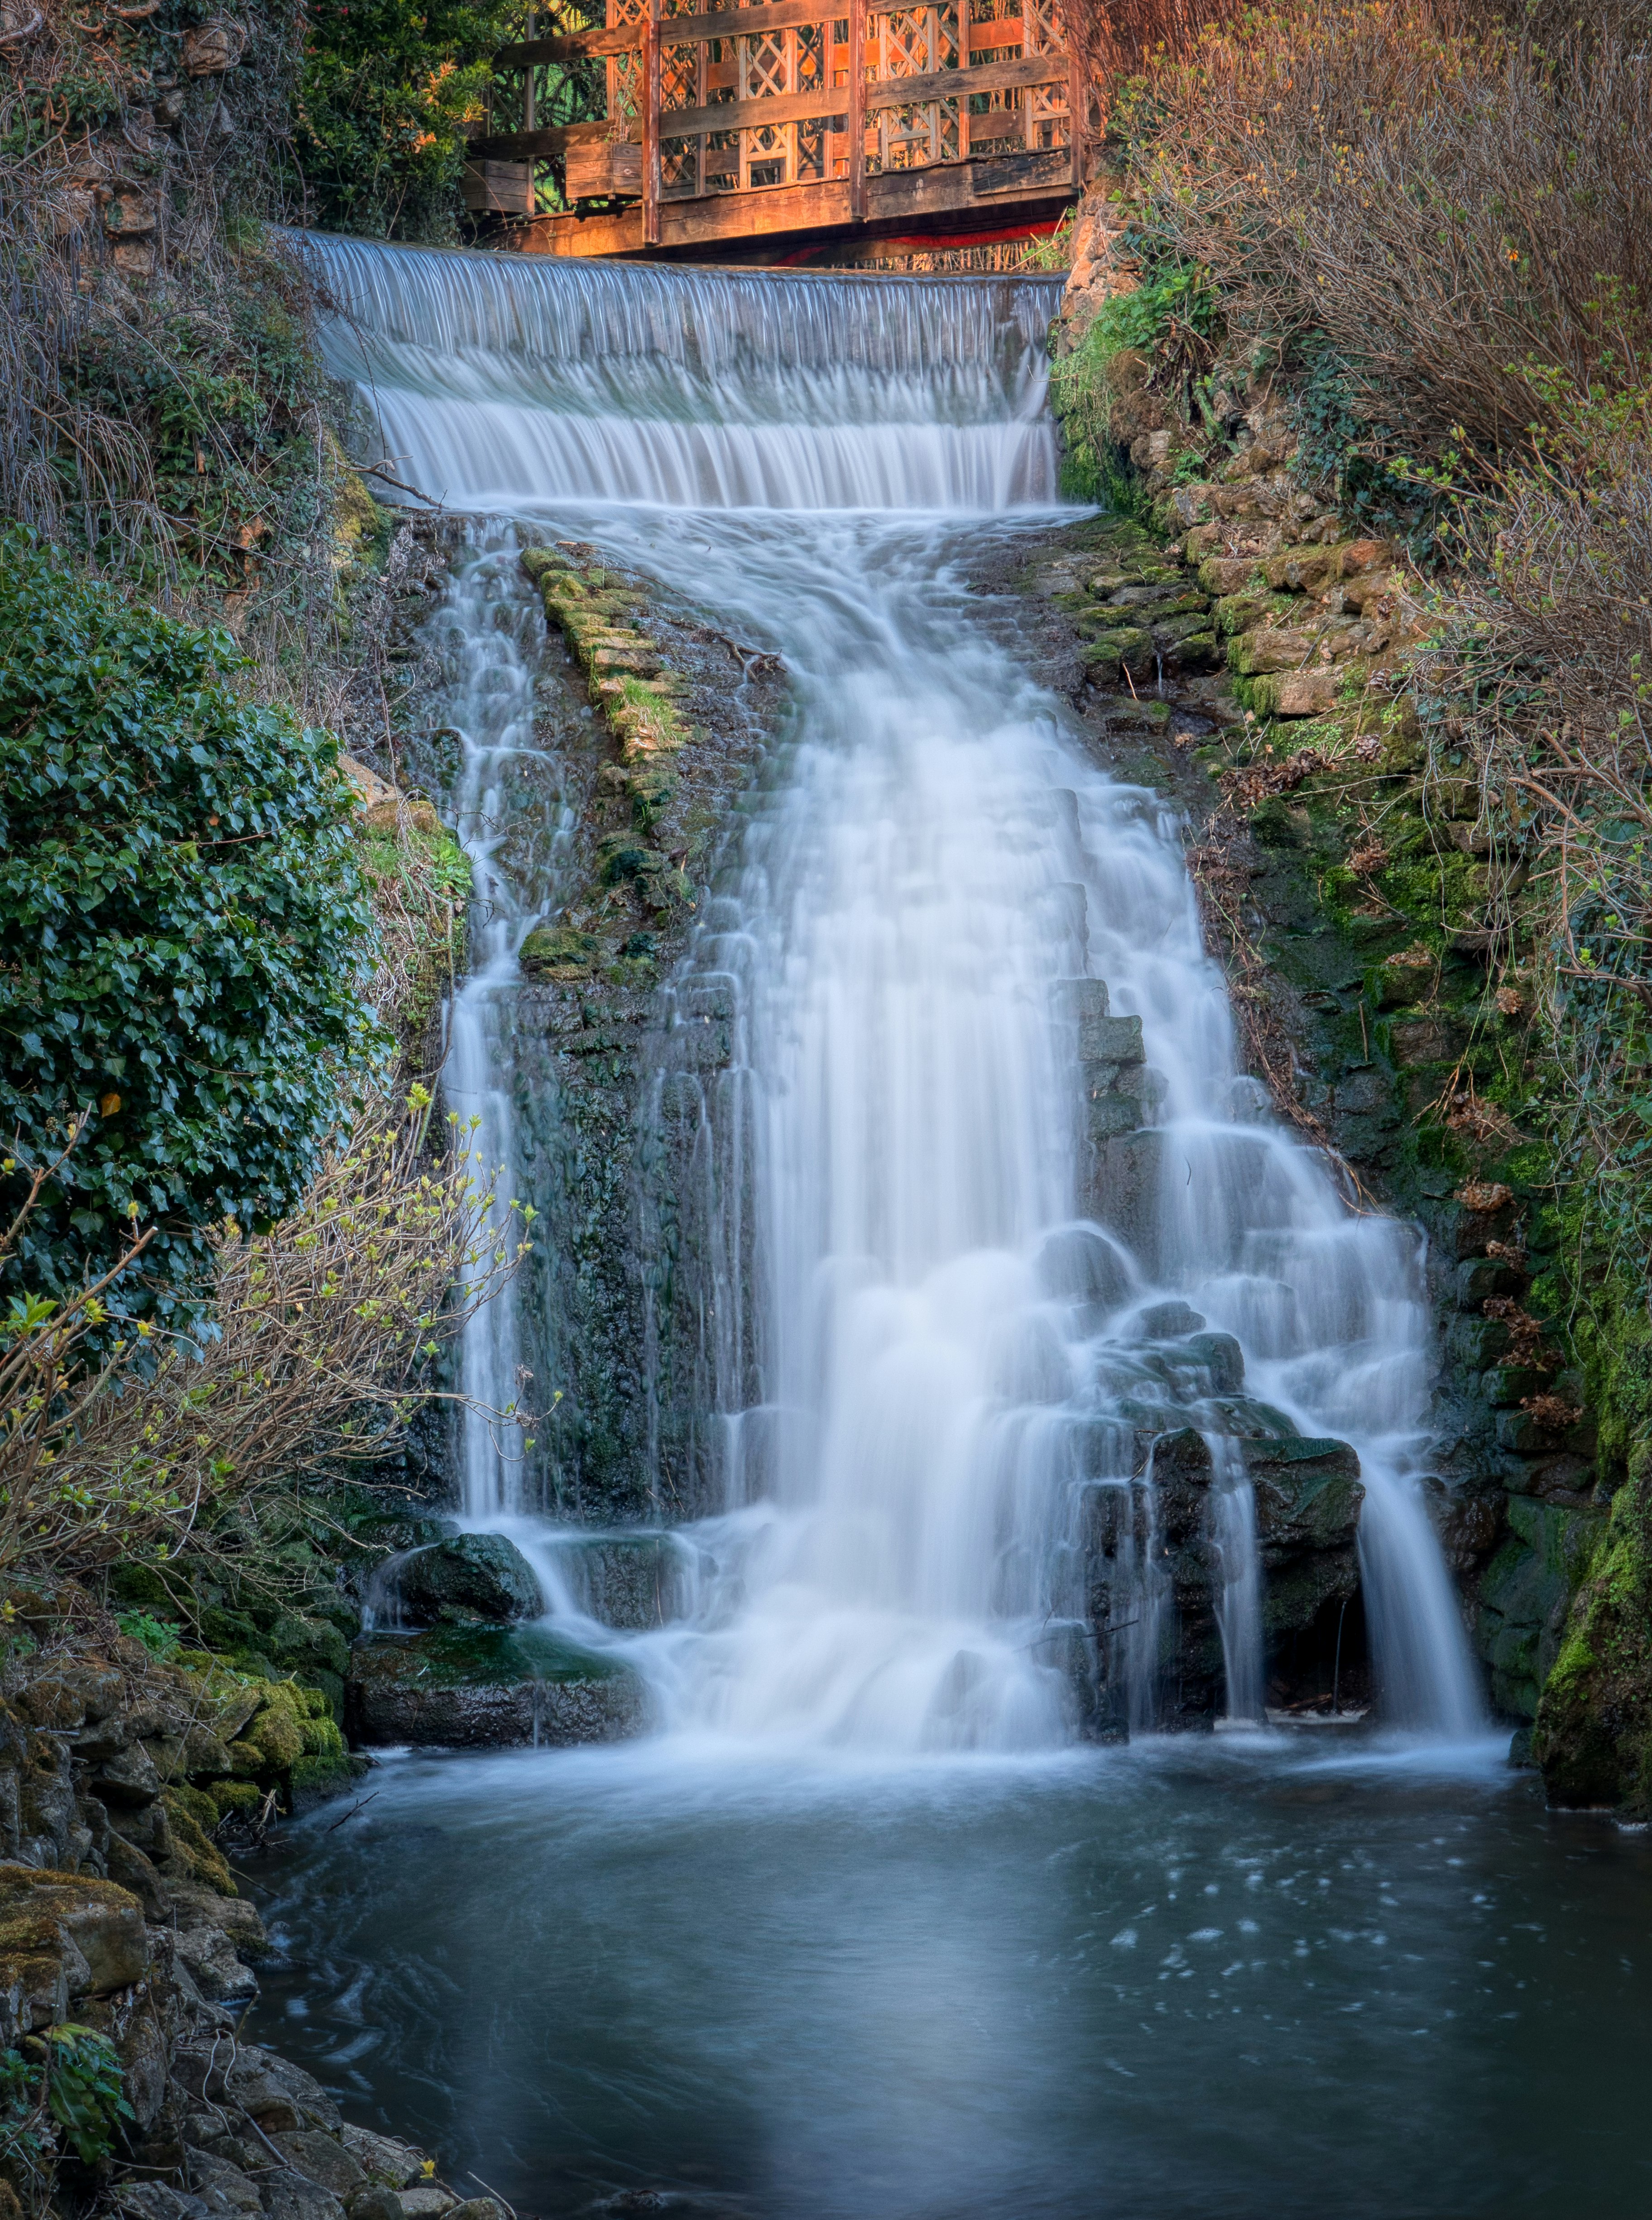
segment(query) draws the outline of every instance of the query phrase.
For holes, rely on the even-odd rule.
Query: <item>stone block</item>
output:
[[[1518,1296],[1527,1286],[1529,1275],[1518,1267],[1491,1257],[1467,1259],[1457,1265],[1453,1282],[1454,1297],[1459,1309],[1476,1310],[1487,1299],[1499,1296]]]
[[[365,1636],[353,1648],[347,1703],[358,1739],[369,1745],[413,1743],[463,1747],[539,1744],[558,1746],[617,1739],[641,1730],[646,1706],[642,1684],[617,1660],[583,1648],[538,1626],[514,1631],[443,1627],[412,1637],[387,1634]]]
[[[1088,1094],[1084,1105],[1085,1132],[1092,1143],[1133,1132],[1143,1123],[1140,1101],[1120,1092],[1095,1090]]]
[[[1199,583],[1213,598],[1231,596],[1247,588],[1261,569],[1257,558],[1251,557],[1228,557],[1212,555],[1200,562],[1197,572]]]
[[[1510,1329],[1502,1320],[1473,1316],[1460,1316],[1451,1320],[1447,1335],[1448,1353],[1452,1362],[1478,1372],[1496,1364],[1511,1346]]]
[[[346,2198],[367,2186],[367,2173],[340,2139],[316,2129],[290,2130],[271,2137],[294,2170],[340,2198]]]
[[[1081,1019],[1079,1031],[1079,1057],[1082,1064],[1105,1063],[1117,1066],[1142,1064],[1144,1057],[1142,1019],[1135,1015],[1099,1015]]]
[[[1550,1383],[1549,1375],[1533,1369],[1496,1364],[1481,1375],[1479,1390],[1480,1399],[1494,1410],[1507,1408],[1546,1391]]]
[[[371,2181],[398,2190],[409,2186],[420,2178],[422,2164],[420,2152],[403,2142],[347,2123],[341,2129],[342,2143]]]
[[[1081,1167],[1080,1206],[1083,1215],[1118,1235],[1146,1271],[1153,1271],[1157,1193],[1165,1135],[1158,1128],[1144,1128],[1096,1144],[1088,1152],[1088,1162]]]

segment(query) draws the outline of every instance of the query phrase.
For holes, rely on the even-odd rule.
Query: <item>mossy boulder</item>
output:
[[[528,1744],[564,1745],[615,1739],[639,1732],[646,1715],[645,1693],[636,1674],[615,1658],[586,1649],[541,1627],[513,1630],[441,1626],[415,1635],[366,1635],[353,1647],[350,1689],[352,1722],[357,1739],[367,1745],[415,1743],[463,1747]]]
[[[1652,1818],[1652,1475],[1643,1467],[1618,1494],[1597,1547],[1578,1592],[1567,1633],[1538,1700],[1531,1749],[1551,1803],[1566,1807],[1605,1806],[1637,1819]]]
[[[396,1588],[404,1616],[415,1624],[505,1625],[538,1616],[545,1609],[538,1581],[523,1554],[502,1534],[455,1534],[411,1556],[398,1571]]]

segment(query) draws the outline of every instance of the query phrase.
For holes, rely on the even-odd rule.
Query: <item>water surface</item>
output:
[[[1645,1837],[1543,1814],[1532,1776],[1509,1773],[1497,1747],[1349,1743],[1331,1728],[1312,1737],[1184,1737],[1029,1763],[976,1759],[884,1768],[751,1756],[709,1743],[474,1757],[399,1756],[373,1776],[374,1802],[340,1827],[336,1807],[302,1824],[273,1899],[288,1956],[266,1977],[261,2028],[319,2073],[353,2110],[439,2148],[450,2179],[475,2170],[525,2214],[576,2214],[619,2194],[622,2209],[743,2213],[769,2220],[1079,2220],[1079,2216],[1641,2214],[1652,2192],[1642,2098],[1652,2065],[1652,1850]]]

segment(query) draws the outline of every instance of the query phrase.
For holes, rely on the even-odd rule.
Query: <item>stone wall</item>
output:
[[[1335,490],[1306,466],[1298,392],[1274,370],[1217,369],[1207,421],[1193,427],[1142,357],[1121,352],[1107,364],[1109,427],[1152,559],[1075,567],[1063,600],[1084,644],[1090,687],[1168,693],[1182,743],[1206,775],[1201,795],[1188,793],[1187,765],[1164,766],[1191,801],[1190,855],[1213,944],[1227,961],[1251,1066],[1307,1141],[1332,1149],[1364,1195],[1424,1226],[1441,1350],[1430,1500],[1500,1712],[1529,1722],[1563,1640],[1568,1610],[1611,1496],[1580,1386],[1524,1305],[1543,1262],[1531,1196],[1478,1175],[1511,1138],[1479,1088],[1524,1048],[1520,995],[1487,976],[1499,919],[1520,889],[1520,867],[1495,862],[1470,766],[1445,743],[1424,744],[1406,658],[1427,632],[1426,585],[1399,543],[1346,524]],[[1119,253],[1118,207],[1098,200],[1082,223],[1057,352],[1072,353],[1102,302],[1138,279]]]

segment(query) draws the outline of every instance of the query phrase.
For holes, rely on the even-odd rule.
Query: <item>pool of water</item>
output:
[[[391,1756],[352,1818],[334,1805],[298,1825],[264,1880],[265,1906],[282,1940],[253,2030],[311,2067],[353,2113],[438,2149],[448,2179],[481,2178],[526,2216],[654,2210],[789,2220],[1079,2220],[1079,2216],[1642,2215],[1652,2202],[1652,2143],[1641,2108],[1652,2072],[1652,1840],[1593,1821],[1545,1815],[1533,1777],[1508,1770],[1499,1745],[1412,1746],[1327,1730],[1295,1736],[1188,1737],[1031,1762],[952,1761],[878,1768],[677,1741],[583,1752]]]

